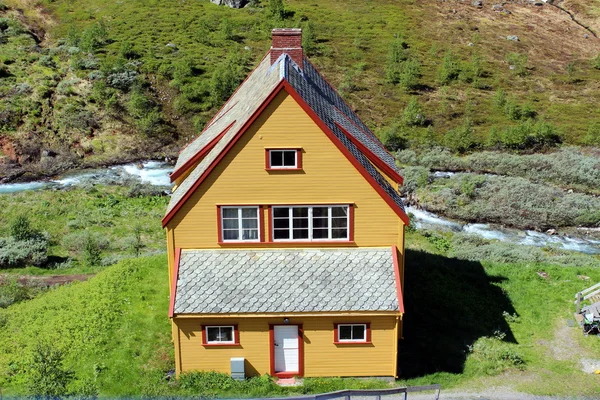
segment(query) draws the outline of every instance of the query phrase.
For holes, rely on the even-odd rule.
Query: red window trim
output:
[[[209,324],[205,325],[201,325],[202,331],[202,345],[209,347],[223,347],[240,346],[239,334],[238,325],[236,324]],[[234,343],[208,343],[206,335],[206,327],[224,327],[233,326],[234,330]]]
[[[247,205],[242,204],[238,205],[232,205],[229,204],[225,205],[216,205],[217,215],[217,243],[220,245],[229,245],[233,244],[235,245],[246,244],[265,243],[265,235],[264,228],[265,230],[264,217],[264,206],[255,204]],[[258,214],[259,224],[258,228],[259,234],[259,241],[246,241],[242,240],[236,241],[223,241],[222,220],[222,207],[234,208],[237,207],[254,207],[258,208],[259,213]]]
[[[264,243],[279,245],[289,243],[296,245],[304,245],[317,243],[320,244],[355,244],[354,237],[355,209],[355,203],[315,203],[313,204],[273,204],[267,206],[268,212],[268,220],[267,224],[268,234],[268,240]],[[340,240],[334,239],[306,241],[282,240],[275,241],[273,237],[273,214],[272,207],[293,207],[296,206],[306,206],[310,207],[319,206],[348,206],[349,210],[349,215],[348,240]]]
[[[299,353],[298,357],[299,371],[285,372],[275,372],[275,362],[274,339],[274,326],[286,326],[286,324],[269,324],[269,336],[270,358],[270,375],[275,376],[279,378],[289,378],[297,376],[304,377],[304,345],[303,324],[296,324],[292,323],[291,325],[296,325],[298,328],[298,349]]]
[[[303,169],[302,156],[302,148],[265,148],[265,170],[270,171],[298,171]],[[274,150],[281,150],[296,151],[296,158],[297,164],[295,168],[272,167],[270,164],[270,151]]]
[[[341,323],[334,323],[334,338],[333,343],[337,345],[357,345],[372,344],[371,337],[371,332],[370,323],[362,322],[343,322]],[[366,341],[338,341],[338,325],[366,325]]]

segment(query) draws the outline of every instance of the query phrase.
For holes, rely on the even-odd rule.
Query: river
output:
[[[600,241],[573,237],[564,235],[550,234],[527,230],[510,229],[483,223],[463,223],[447,219],[432,213],[409,206],[405,210],[411,214],[416,228],[462,232],[479,236],[487,239],[539,247],[552,246],[568,250],[592,254],[600,254]],[[155,161],[147,161],[140,164],[128,164],[96,169],[73,171],[49,180],[35,181],[24,183],[0,184],[0,194],[7,194],[30,190],[36,190],[54,188],[59,189],[90,184],[118,184],[130,179],[138,180],[142,183],[167,187],[171,186],[169,175],[173,169],[171,165],[163,162]],[[452,173],[440,173],[436,178],[442,178]]]

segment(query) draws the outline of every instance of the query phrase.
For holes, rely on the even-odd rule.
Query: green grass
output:
[[[457,260],[444,255],[444,251],[419,233],[408,233],[407,244],[404,340],[400,342],[401,384],[441,383],[445,389],[457,388],[477,390],[492,385],[509,386],[522,391],[540,394],[575,395],[592,395],[597,386],[596,377],[578,370],[578,358],[595,358],[600,354],[600,341],[595,337],[584,337],[578,328],[565,328],[573,343],[562,343],[560,327],[572,318],[574,293],[600,280],[600,269],[587,267],[559,266],[540,263],[495,263]],[[25,394],[26,368],[33,346],[40,341],[51,343],[65,354],[65,366],[74,370],[78,381],[92,382],[103,396],[145,395],[182,396],[207,394],[238,397],[252,393],[259,396],[322,392],[347,388],[385,387],[385,383],[342,379],[307,379],[304,386],[284,391],[263,378],[237,385],[220,376],[201,375],[187,378],[175,385],[166,383],[164,376],[174,364],[167,313],[168,295],[165,255],[127,260],[107,268],[91,280],[53,289],[32,300],[11,306],[0,312],[3,327],[0,331],[0,385],[6,395]],[[562,348],[569,354],[565,359],[553,357],[553,348]],[[548,273],[548,280],[538,276],[539,270]],[[590,281],[582,281],[577,275],[589,275]]]
[[[82,265],[83,239],[89,233],[101,243],[103,264],[110,264],[123,257],[131,257],[135,255],[136,229],[140,228],[141,253],[164,252],[165,237],[160,222],[168,201],[168,196],[149,196],[129,197],[130,189],[126,187],[114,186],[103,186],[78,189],[29,191],[14,194],[0,195],[0,207],[4,211],[0,216],[0,237],[7,236],[10,223],[18,215],[27,215],[35,229],[48,232],[50,236],[50,269],[31,267],[25,269],[3,270],[10,273],[29,274],[94,273],[99,268]]]

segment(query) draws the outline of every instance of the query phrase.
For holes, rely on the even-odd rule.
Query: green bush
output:
[[[519,76],[523,77],[529,74],[527,66],[528,61],[528,57],[526,54],[516,53],[511,53],[507,55],[506,60],[509,65],[514,73]]]
[[[43,287],[28,284],[24,285],[18,282],[16,278],[12,277],[7,277],[0,280],[0,308],[4,308],[24,300],[28,300],[34,297],[43,291]]]
[[[68,395],[68,386],[74,379],[74,372],[63,365],[63,361],[64,357],[63,352],[55,348],[50,343],[38,343],[33,350],[27,365],[27,390],[30,395],[45,398],[53,398]]]
[[[419,187],[424,187],[428,184],[429,180],[429,171],[427,168],[415,166],[410,166],[402,169],[401,174],[404,179],[403,184],[401,187],[402,193],[405,196],[415,191]]]
[[[0,238],[0,268],[15,268],[29,266],[42,266],[47,262],[48,256],[48,239],[46,234],[41,234],[31,239],[23,240],[18,240],[12,237],[4,238]]]
[[[456,152],[463,153],[477,146],[477,141],[474,135],[474,131],[470,119],[466,119],[462,125],[447,132],[444,138],[444,145],[451,150]]]
[[[304,25],[302,29],[302,46],[304,51],[307,56],[312,56],[316,54],[318,48],[317,44],[317,40],[313,24],[308,20]]]
[[[37,237],[41,234],[37,229],[32,228],[28,217],[24,215],[20,215],[15,218],[10,224],[9,228],[9,232],[10,236],[16,240],[20,241],[29,240]]]
[[[525,369],[526,364],[524,358],[516,349],[516,344],[508,343],[503,341],[505,334],[497,331],[495,337],[484,337],[480,338],[472,345],[468,349],[470,353],[465,366],[466,373],[478,376],[483,375],[497,375],[509,369],[514,368],[521,370]]]
[[[600,146],[600,123],[594,122],[596,123],[591,123],[588,128],[587,132],[583,139],[583,142],[588,145],[599,146]]]
[[[592,60],[592,67],[600,70],[600,53],[598,53],[598,55],[593,59]]]
[[[496,91],[494,95],[493,100],[495,106],[500,109],[504,109],[505,106],[507,101],[507,97],[503,89],[501,88]]]
[[[426,124],[426,119],[424,115],[423,111],[416,98],[417,97],[411,97],[408,103],[403,112],[402,116],[402,120],[405,125],[410,126],[422,126]]]
[[[437,78],[438,82],[442,85],[447,85],[458,78],[460,73],[460,67],[458,61],[450,49],[445,54],[439,67],[437,71]]]
[[[269,0],[268,7],[268,12],[270,17],[277,21],[283,21],[287,15],[283,1],[284,0]]]

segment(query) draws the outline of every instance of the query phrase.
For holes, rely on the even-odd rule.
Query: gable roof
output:
[[[320,249],[236,250],[181,250],[174,301],[170,314],[197,313],[202,314],[299,312],[404,312],[395,256],[396,248],[381,248],[353,249],[344,248]]]
[[[287,54],[283,54],[271,65],[270,57],[265,57],[215,116],[201,135],[181,152],[175,167],[174,175],[179,176],[197,160],[202,159],[175,191],[171,197],[163,223],[163,228],[182,205],[274,97],[280,90],[286,90],[324,131],[334,143],[404,221],[408,223],[402,199],[397,191],[374,166],[375,165],[394,179],[401,181],[394,159],[383,147],[374,134],[368,129],[308,60],[304,57],[302,70]]]

